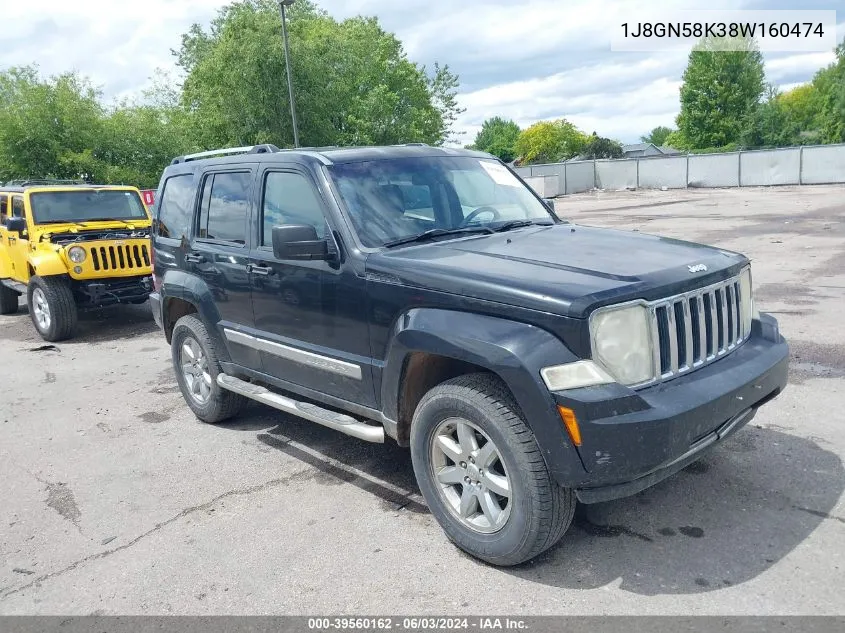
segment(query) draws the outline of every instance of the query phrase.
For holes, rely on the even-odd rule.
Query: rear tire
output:
[[[28,295],[28,305],[31,318],[36,329],[43,339],[49,342],[57,342],[71,338],[76,331],[78,316],[77,308],[70,285],[64,277],[44,277],[34,276],[29,280]]]
[[[1,284],[0,285],[0,314],[4,315],[15,314],[19,308],[19,294],[15,291]]]
[[[471,374],[452,379],[430,390],[422,399],[413,418],[410,436],[412,460],[418,484],[431,511],[451,540],[469,554],[496,565],[509,566],[530,560],[557,543],[573,521],[576,499],[573,491],[559,486],[550,474],[532,432],[525,423],[511,394],[499,379],[489,374]]]
[[[248,403],[249,399],[220,387],[217,383],[217,376],[222,372],[214,345],[203,322],[196,315],[187,315],[178,320],[173,330],[171,347],[173,366],[181,392],[188,405],[197,417],[204,422],[213,424],[221,422],[238,414]]]

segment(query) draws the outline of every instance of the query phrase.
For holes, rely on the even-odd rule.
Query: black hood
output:
[[[595,307],[639,298],[649,300],[671,296],[716,282],[738,273],[748,259],[739,254],[698,244],[645,234],[564,224],[545,227],[530,227],[492,235],[482,235],[394,248],[372,255],[367,262],[367,271],[397,278],[399,283],[584,319]]]

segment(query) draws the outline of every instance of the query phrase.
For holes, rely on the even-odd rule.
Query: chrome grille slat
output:
[[[670,359],[669,368],[669,375],[677,373],[679,368],[678,348],[677,329],[674,306],[671,303],[667,305],[668,333],[669,359]]]
[[[716,291],[716,294],[721,315],[720,342],[719,355],[724,354],[728,348],[728,334],[727,305],[724,286]]]
[[[728,349],[732,349],[736,345],[737,337],[737,329],[734,293],[733,284],[727,285],[727,296],[728,326]]]
[[[716,304],[716,296],[715,291],[707,293],[708,302],[709,306],[710,322],[709,349],[708,360],[709,361],[715,358],[718,352],[718,322]]]
[[[654,365],[658,374],[662,373],[661,366],[661,353],[658,321],[657,314],[657,307],[651,307],[649,316],[650,318],[651,338],[653,351],[653,359]]]
[[[684,323],[685,345],[685,353],[684,364],[680,370],[687,371],[693,367],[694,361],[693,332],[693,326],[690,307],[690,302],[689,298],[685,298],[682,302]]]
[[[701,365],[706,361],[707,353],[707,331],[705,319],[704,302],[703,295],[696,296],[696,301],[699,323],[699,356],[696,360],[696,365]]]

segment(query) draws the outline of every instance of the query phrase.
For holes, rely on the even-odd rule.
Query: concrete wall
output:
[[[744,152],[740,154],[741,168],[741,186],[757,186],[778,185],[799,184],[801,153],[801,148],[794,148],[772,151],[766,151]]]
[[[555,174],[550,176],[535,176],[524,178],[526,182],[539,196],[549,198],[555,197],[563,193],[558,187],[559,179]]]
[[[565,163],[565,193],[569,194],[588,191],[596,187],[596,167],[594,161],[583,161],[585,162],[569,163]]]
[[[739,153],[728,153],[724,154],[692,155],[688,157],[689,162],[688,177],[688,186],[695,187],[734,187],[739,186]]]
[[[801,178],[801,184],[816,184],[839,183],[845,182],[845,146],[816,146],[814,147],[803,147]]]
[[[637,170],[638,160],[625,159],[621,160],[604,160],[596,161],[596,184],[597,188],[615,190],[624,189],[628,187],[636,188],[638,179]]]
[[[660,188],[664,187],[671,189],[687,187],[687,156],[673,157],[645,159],[639,161],[639,179],[638,186],[644,188]]]
[[[693,154],[681,156],[646,157],[634,159],[584,161],[523,167],[516,170],[523,178],[531,178],[532,186],[542,187],[545,197],[582,192],[594,189],[618,190],[630,187],[645,188],[725,187],[845,183],[845,144],[712,154]]]

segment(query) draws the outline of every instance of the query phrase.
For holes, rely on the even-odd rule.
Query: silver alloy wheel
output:
[[[212,381],[207,358],[198,342],[193,337],[185,337],[180,353],[180,362],[183,376],[190,395],[198,404],[203,405],[208,401],[211,395]]]
[[[474,424],[463,418],[449,418],[440,423],[433,434],[430,448],[432,473],[438,491],[450,510],[466,527],[481,533],[494,533],[502,529],[508,520],[513,502],[511,483],[498,449],[491,439]]]
[[[45,294],[41,288],[35,288],[33,291],[33,297],[32,301],[35,319],[39,327],[43,332],[49,329],[51,322],[51,315],[49,306]]]

